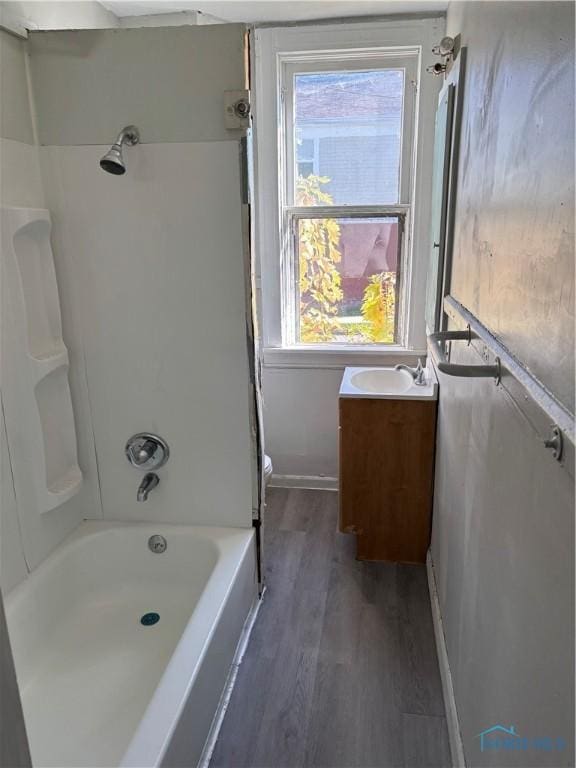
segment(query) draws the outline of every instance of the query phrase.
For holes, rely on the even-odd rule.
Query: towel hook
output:
[[[544,443],[545,447],[552,450],[552,455],[557,461],[561,461],[563,449],[563,436],[561,430],[557,425],[551,425],[551,437],[545,440]]]

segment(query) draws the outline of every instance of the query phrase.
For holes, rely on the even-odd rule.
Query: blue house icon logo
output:
[[[480,738],[480,749],[482,752],[489,749],[500,748],[503,746],[503,742],[508,742],[519,739],[519,735],[515,732],[515,728],[512,724],[507,728],[501,725],[497,724],[481,732],[477,737]]]
[[[536,750],[543,751],[564,750],[566,747],[566,741],[561,737],[538,736],[530,738],[526,737],[522,737],[516,733],[515,726],[511,725],[507,727],[497,724],[477,734],[476,738],[480,739],[480,752],[505,750],[506,751],[515,751]]]

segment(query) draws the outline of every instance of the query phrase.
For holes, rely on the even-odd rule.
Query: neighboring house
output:
[[[344,303],[358,302],[362,300],[364,290],[371,275],[383,272],[396,272],[398,263],[398,226],[396,222],[372,220],[373,221],[348,222],[341,224],[341,237],[340,241],[341,261],[339,267],[344,295]]]
[[[329,177],[324,189],[332,196],[334,204],[378,205],[398,203],[403,97],[403,70],[384,70],[383,71],[322,73],[296,76],[296,117],[297,161],[299,174],[305,176],[312,174]]]
[[[296,75],[296,141],[297,173],[302,176],[314,175],[326,177],[329,181],[321,187],[332,196],[333,204],[378,205],[398,202],[403,100],[403,70],[384,70],[380,71],[322,73]],[[364,290],[371,275],[381,272],[396,272],[398,267],[398,234],[396,221],[372,219],[359,221],[340,221],[341,231],[340,249],[342,258],[338,268],[341,275],[344,295],[342,311],[358,313]]]

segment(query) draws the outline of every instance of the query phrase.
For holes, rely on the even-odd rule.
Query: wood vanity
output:
[[[340,531],[357,535],[357,558],[361,560],[384,560],[413,563],[424,563],[430,542],[437,401],[434,381],[434,398],[418,399],[418,391],[411,397],[393,397],[367,393],[342,395],[344,380],[339,403],[340,481]]]

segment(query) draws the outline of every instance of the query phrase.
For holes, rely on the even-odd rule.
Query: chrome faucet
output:
[[[407,365],[403,364],[399,364],[395,366],[395,370],[404,370],[408,372],[412,377],[415,385],[422,386],[426,386],[425,371],[420,358],[418,360],[417,367],[413,368]]]
[[[154,441],[147,439],[140,445],[134,448],[132,454],[134,463],[137,467],[149,461],[153,457],[155,452],[157,449],[157,445]]]
[[[157,474],[153,473],[147,473],[144,477],[138,489],[137,494],[137,501],[142,502],[147,501],[150,491],[154,489],[159,483],[159,478]]]

